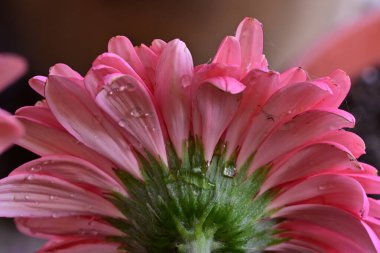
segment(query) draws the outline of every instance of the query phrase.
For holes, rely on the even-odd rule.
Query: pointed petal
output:
[[[334,173],[339,170],[349,169],[352,171],[361,169],[360,165],[349,152],[349,151],[339,144],[330,142],[331,143],[315,143],[291,154],[282,161],[277,161],[275,162],[267,179],[261,188],[263,192],[275,186],[322,173],[327,173],[330,171]]]
[[[369,203],[365,192],[359,183],[355,180],[349,177],[336,175],[317,175],[301,182],[284,191],[272,201],[268,208],[269,209],[274,209],[293,204],[318,204],[329,205],[344,209],[359,217],[368,214]],[[346,198],[348,193],[351,198]]]
[[[98,217],[94,216],[70,216],[68,217],[47,218],[45,217],[23,218],[16,218],[16,223],[17,227],[21,232],[25,234],[33,237],[44,238],[65,237],[71,236],[82,237],[84,236],[88,238],[102,236],[122,236],[123,234],[118,230],[114,228],[107,223],[103,221]]]
[[[67,65],[66,64],[58,63],[60,64],[55,64],[54,66],[50,68],[49,73],[49,75],[53,75],[63,77],[71,78],[75,79],[82,80],[83,78],[79,73],[75,71]]]
[[[331,78],[332,82],[330,82],[330,87],[333,92],[330,96],[325,99],[320,105],[322,107],[331,107],[338,108],[346,97],[348,93],[351,86],[350,78],[349,77],[344,71],[340,70],[337,70],[332,73],[328,76]]]
[[[109,193],[115,191],[125,193],[121,185],[103,171],[87,161],[72,156],[64,155],[54,155],[52,156],[46,156],[29,162],[24,164],[12,171],[11,175],[25,174],[32,175],[44,175],[53,176],[65,180],[74,184],[93,191],[100,189],[104,192]]]
[[[50,75],[45,90],[47,100],[52,111],[56,118],[67,131],[87,146],[104,155],[114,162],[118,167],[128,171],[137,177],[141,176],[138,167],[137,161],[129,146],[117,128],[106,118],[92,99],[86,94],[82,88],[76,85],[69,79],[57,76]]]
[[[150,84],[151,84],[152,88],[154,89],[156,82],[156,74],[155,74],[158,61],[158,55],[151,49],[145,45],[140,45],[142,46],[135,48],[136,52],[145,68],[146,74]]]
[[[281,72],[280,79],[281,85],[282,87],[291,84],[301,82],[305,82],[307,79],[307,73],[300,67],[295,67],[287,70],[282,73]]]
[[[239,25],[236,32],[236,38],[240,41],[241,55],[241,63],[242,77],[251,70],[254,69],[264,69],[268,66],[262,66],[263,58],[263,35],[262,24],[258,20],[250,18],[245,18]]]
[[[153,40],[151,45],[150,48],[158,55],[160,55],[165,47],[166,47],[167,43],[164,41],[160,39],[156,39],[154,40]]]
[[[188,138],[190,126],[190,113],[189,90],[187,87],[191,84],[193,73],[193,63],[191,55],[185,44],[179,40],[173,40],[166,46],[161,55],[157,67],[157,85],[155,91],[155,97],[156,97],[168,131],[171,141],[179,157],[182,157],[182,146],[187,138]]]
[[[241,64],[241,53],[240,44],[238,40],[234,37],[233,36],[229,36],[224,39],[219,48],[213,60],[213,63],[221,63],[227,65],[233,65],[240,66]]]
[[[95,215],[115,217],[123,217],[123,215],[109,202],[100,196],[57,178],[44,175],[20,174],[7,177],[7,178],[0,180],[0,216],[5,217],[57,217],[77,215]]]
[[[346,175],[350,176],[356,180],[362,185],[364,189],[367,194],[380,194],[380,177],[379,177],[376,175],[356,174],[348,174]]]
[[[8,53],[1,53],[0,56],[0,91],[4,89],[9,85],[15,81],[22,75],[26,72],[27,68],[27,63],[25,59],[17,55]]]
[[[126,131],[136,138],[140,142],[139,146],[142,146],[152,154],[154,154],[160,157],[166,162],[166,150],[161,126],[152,95],[146,87],[130,76],[124,75],[119,75],[111,79],[105,89],[98,94],[96,98],[96,101],[99,106],[118,123],[122,131]]]
[[[44,96],[44,92],[45,86],[47,79],[47,77],[43,76],[35,76],[30,79],[29,80],[28,82],[31,88],[35,91],[42,96]]]
[[[64,129],[56,119],[49,108],[48,107],[32,106],[26,106],[21,108],[20,108],[16,111],[15,115],[30,119],[50,127],[65,131],[64,130]]]
[[[211,161],[212,156],[215,147],[224,131],[233,117],[238,107],[241,96],[241,92],[244,90],[245,86],[235,79],[227,77],[220,77],[207,80],[207,82],[201,85],[195,95],[194,108],[197,112],[194,113],[194,122],[201,122],[201,128],[199,129],[194,128],[195,134],[202,139],[205,151],[205,155],[206,161]]]
[[[85,77],[84,82],[86,90],[87,90],[92,98],[95,99],[96,95],[104,88],[105,84],[105,77],[106,79],[108,75],[111,75],[119,72],[118,70],[112,67],[104,65],[96,65],[89,70]]]
[[[296,116],[292,119],[281,126],[270,135],[257,150],[255,157],[251,166],[251,171],[270,162],[274,159],[302,145],[312,142],[316,138],[328,132],[344,128],[352,128],[355,123],[354,117],[350,114],[341,110],[335,109],[327,110],[329,109],[319,110],[310,110]],[[241,161],[238,157],[238,163],[242,164],[246,161]]]
[[[8,114],[9,113],[0,109],[0,154],[3,152],[18,139],[23,135],[24,131],[24,129],[22,125],[12,116]]]
[[[304,83],[298,83],[286,86],[276,91],[261,108],[259,112],[251,122],[251,127],[249,127],[245,135],[239,156],[241,160],[246,160],[258,147],[267,136],[278,126],[291,119],[292,117],[312,108],[329,94],[330,90],[327,86],[323,87],[317,85],[311,82],[306,82]]]
[[[118,250],[118,244],[107,243],[104,239],[91,239],[83,238],[77,239],[73,238],[71,239],[67,239],[54,241],[50,241],[40,250],[36,253],[89,253],[87,252],[96,253],[124,253]]]
[[[298,226],[289,228],[294,231],[298,231],[316,240],[327,243],[335,248],[339,252],[365,253],[378,252],[376,248],[376,241],[375,243],[361,222],[361,220],[338,208],[330,206],[307,204],[302,205],[292,206],[284,208],[275,214],[275,217],[284,218],[289,221],[289,225],[296,225]]]

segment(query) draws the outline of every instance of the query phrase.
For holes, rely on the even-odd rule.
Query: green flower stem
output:
[[[192,241],[191,241],[186,244],[179,245],[178,248],[179,252],[184,253],[211,253],[213,244],[213,240],[209,238],[207,238],[204,234],[200,234],[196,236],[196,238]]]

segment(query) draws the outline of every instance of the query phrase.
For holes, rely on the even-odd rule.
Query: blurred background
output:
[[[136,45],[143,43],[148,44],[157,37],[167,41],[177,38],[184,40],[192,53],[195,64],[206,62],[214,55],[223,37],[234,32],[238,24],[244,17],[249,16],[259,19],[264,24],[264,48],[271,68],[280,71],[295,64],[308,70],[311,78],[327,74],[336,68],[343,68],[351,75],[353,86],[350,96],[343,105],[343,109],[350,111],[356,116],[358,123],[357,131],[367,142],[367,155],[362,159],[380,168],[380,11],[380,0],[323,0],[315,1],[293,0],[194,0],[190,1],[172,0],[80,0],[53,1],[49,0],[0,0],[0,52],[15,52],[27,58],[29,62],[29,72],[15,84],[0,94],[0,107],[13,113],[18,107],[34,104],[40,97],[29,88],[27,80],[34,75],[46,75],[50,66],[56,63],[66,63],[84,76],[95,57],[106,50],[109,38],[116,35],[126,35]],[[0,253],[32,253],[44,242],[23,236],[17,232],[11,220],[0,218]],[[0,157],[0,178],[6,176],[12,169],[35,156],[14,146]]]

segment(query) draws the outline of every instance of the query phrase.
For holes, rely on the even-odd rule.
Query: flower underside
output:
[[[163,163],[148,155],[148,158],[140,157],[142,171],[145,182],[141,182],[122,170],[114,170],[128,190],[129,198],[116,193],[110,196],[111,200],[128,219],[124,220],[114,219],[107,220],[125,233],[126,237],[114,237],[109,239],[119,242],[127,252],[191,252],[195,253],[206,252],[259,252],[269,246],[284,241],[273,236],[277,232],[272,228],[278,220],[269,218],[269,213],[264,210],[275,195],[273,191],[269,191],[255,198],[269,169],[268,165],[255,171],[252,176],[246,178],[247,164],[237,171],[233,161],[226,161],[223,156],[225,145],[221,145],[217,148],[211,161],[207,162],[203,159],[204,155],[200,142],[196,140],[189,140],[185,146],[182,162],[172,151],[169,156],[169,168]]]

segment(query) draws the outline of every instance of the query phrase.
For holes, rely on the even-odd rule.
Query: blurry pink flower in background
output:
[[[235,35],[224,40],[211,63],[193,67],[192,57],[185,44],[177,39],[166,43],[160,40],[153,41],[151,46],[134,47],[127,38],[120,36],[110,39],[108,52],[100,55],[84,78],[64,64],[58,64],[51,68],[48,77],[38,76],[30,80],[31,87],[46,98],[34,106],[23,107],[16,112],[16,117],[25,127],[26,133],[17,143],[42,157],[21,166],[0,182],[0,216],[15,217],[18,228],[25,234],[50,240],[39,252],[109,253],[126,252],[261,252],[268,250],[275,252],[323,252],[368,253],[380,251],[380,203],[366,194],[379,194],[380,188],[376,169],[356,160],[364,151],[364,143],[358,136],[342,129],[354,127],[355,119],[351,114],[338,109],[350,87],[350,80],[344,72],[339,70],[317,80],[308,80],[306,72],[299,68],[293,68],[281,73],[269,70],[263,53],[262,26],[257,20],[246,18],[240,24]]]
[[[13,54],[5,53],[0,53],[0,92],[15,81],[22,75],[26,72],[26,67],[27,65],[25,61],[22,57]],[[16,120],[5,111],[0,109],[0,154],[14,142],[18,138],[20,137],[23,132],[23,128]]]

